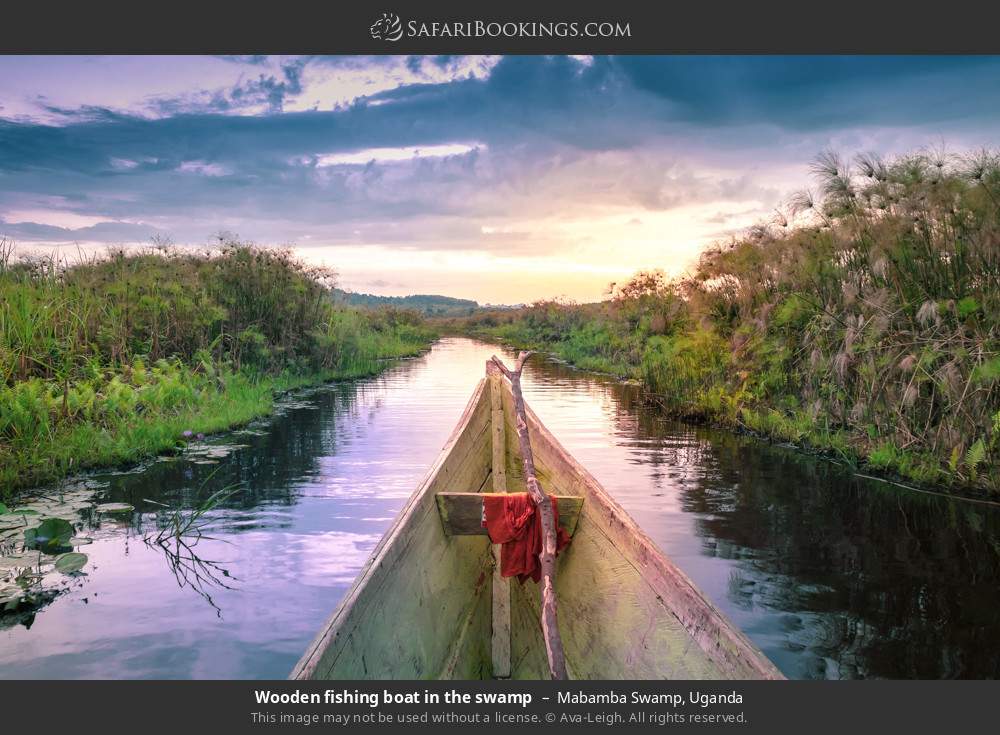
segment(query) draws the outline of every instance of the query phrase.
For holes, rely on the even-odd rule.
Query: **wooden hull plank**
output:
[[[498,679],[508,679],[511,673],[511,618],[510,579],[501,575],[500,547],[494,544],[491,548],[492,605],[491,612],[491,677]],[[506,425],[503,413],[502,393],[504,389],[502,376],[492,361],[488,361],[486,370],[490,389],[492,450],[491,471],[493,491],[497,493],[507,492],[506,469],[506,445],[505,441]]]
[[[491,464],[490,403],[484,391],[485,380],[480,383],[455,432],[422,484],[414,493],[341,604],[293,672],[293,678],[436,678],[453,674],[489,669],[489,660],[454,662],[456,645],[488,656],[481,624],[469,618],[492,596],[488,579],[490,547],[487,537],[447,537],[442,533],[434,493],[455,487],[479,487],[487,481]],[[478,630],[479,643],[461,640],[460,631],[465,624],[471,625],[465,639]]]

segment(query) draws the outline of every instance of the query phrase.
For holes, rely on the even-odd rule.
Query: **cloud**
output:
[[[32,222],[7,222],[0,219],[0,235],[17,240],[33,242],[72,242],[77,241],[119,243],[130,243],[148,241],[155,236],[165,234],[156,228],[148,225],[123,222],[107,221],[84,227],[70,228]]]
[[[1000,103],[995,82],[1000,63],[995,57],[957,56],[820,56],[814,57],[752,56],[621,56],[611,62],[638,88],[669,102],[675,118],[716,126],[763,123],[799,130],[878,124],[924,124],[973,114],[981,117],[996,112]],[[947,105],[927,104],[933,100]]]
[[[262,72],[248,78],[242,78],[231,87],[210,91],[201,90],[178,96],[153,97],[148,103],[155,115],[161,117],[183,114],[248,112],[278,113],[283,110],[287,99],[301,94],[303,90],[302,77],[306,59],[295,59],[281,64],[278,73]],[[257,66],[266,63],[266,57],[237,57],[237,62]]]
[[[388,162],[411,161],[418,158],[435,157],[443,157],[463,155],[479,148],[476,144],[460,143],[455,144],[385,148],[368,148],[357,151],[326,154],[299,161],[307,165],[312,164],[318,166],[355,165],[362,164],[367,166],[374,163]]]
[[[0,217],[58,202],[64,211],[97,219],[91,230],[27,221],[3,225],[21,239],[117,241],[167,232],[177,242],[200,242],[224,228],[254,240],[296,244],[306,251],[327,245],[530,255],[534,252],[575,253],[595,237],[639,238],[662,238],[668,248],[675,229],[657,234],[661,214],[694,212],[701,229],[686,238],[706,237],[738,216],[729,213],[765,211],[802,184],[808,158],[830,144],[905,147],[941,132],[980,144],[995,143],[1000,59],[980,57],[504,57],[340,57],[204,59],[215,83],[170,84],[159,79],[156,95],[128,96],[129,105],[71,103],[54,94],[45,99],[45,119],[0,119]],[[597,235],[588,222],[616,222]],[[632,246],[627,255],[637,263],[641,249]],[[64,73],[77,61],[66,59]]]

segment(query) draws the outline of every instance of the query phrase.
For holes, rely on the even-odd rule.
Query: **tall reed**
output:
[[[770,220],[707,250],[689,276],[672,281],[653,271],[613,288],[606,302],[579,306],[545,301],[521,311],[481,315],[464,322],[464,328],[554,350],[566,358],[642,379],[676,413],[710,418],[835,451],[836,455],[925,482],[999,489],[1000,472],[1000,158],[990,150],[959,156],[931,150],[888,160],[867,153],[849,161],[827,151],[813,165],[817,191],[798,193]]]

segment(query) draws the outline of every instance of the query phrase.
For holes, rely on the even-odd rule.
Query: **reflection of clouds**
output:
[[[994,652],[1000,640],[996,610],[1000,555],[993,541],[1000,514],[965,504],[945,509],[916,496],[862,483],[834,464],[734,434],[667,420],[636,388],[539,359],[529,363],[525,387],[528,403],[572,454],[592,472],[674,562],[787,674],[795,678],[927,678],[1000,676]]]
[[[325,587],[348,585],[352,583],[380,538],[381,534],[367,534],[339,531],[331,531],[322,533],[290,538],[288,551],[297,561],[299,583],[312,586]]]
[[[362,480],[357,477],[342,478],[337,481],[324,484],[321,493],[314,493],[312,497],[323,497],[345,499],[396,499],[409,497],[416,485],[415,478],[422,476],[419,471],[402,473],[395,476],[387,473],[383,474],[377,467],[368,467],[369,473],[358,473],[362,476],[369,476],[372,480]]]
[[[846,483],[833,465],[724,433],[666,421],[635,387],[547,362],[540,355],[528,363],[525,385],[528,403],[582,464],[590,469],[662,549],[789,675],[803,677],[987,675],[995,669],[998,555],[987,547],[999,519],[979,509],[954,508],[954,518],[938,504]],[[227,542],[198,549],[226,562],[240,585],[214,596],[225,615],[224,628],[168,575],[163,561],[134,548],[126,555],[95,543],[95,574],[88,578],[87,590],[65,596],[70,599],[99,590],[87,606],[56,600],[27,635],[11,633],[12,656],[0,651],[0,672],[20,666],[29,645],[38,657],[34,672],[51,673],[45,658],[71,638],[81,660],[71,674],[101,675],[102,665],[85,659],[88,645],[117,645],[123,654],[115,664],[128,674],[284,675],[363,567],[373,549],[440,450],[494,350],[509,360],[511,354],[471,340],[445,339],[427,356],[401,363],[375,379],[327,386],[309,396],[319,410],[293,409],[270,423],[267,436],[247,438],[253,447],[228,455],[217,467],[220,487],[240,479],[248,484],[240,507],[223,510],[211,531]],[[197,501],[177,488],[197,488],[210,470],[156,463],[139,475],[112,478],[117,497],[174,497],[178,503]],[[106,628],[108,615],[124,621],[117,632]],[[142,658],[158,651],[169,664]],[[122,530],[101,527],[117,539]]]
[[[557,438],[596,476],[670,558],[788,675],[807,678],[873,676],[1000,676],[995,653],[1000,643],[996,614],[1000,558],[994,546],[1000,513],[849,483],[834,465],[730,434],[668,421],[633,387],[536,357],[527,364],[526,399]],[[93,560],[85,585],[58,598],[31,627],[8,630],[0,650],[0,676],[133,677],[211,676],[280,678],[286,674],[343,595],[444,444],[493,352],[510,361],[511,353],[476,341],[446,338],[430,354],[400,363],[374,379],[333,384],[296,395],[294,403],[311,402],[268,421],[266,434],[240,440],[252,444],[207,469],[185,462],[153,463],[135,474],[103,475],[115,500],[153,499],[193,508],[211,491],[241,481],[245,488],[217,517],[198,554],[223,562],[239,583],[212,593],[225,619],[177,585],[162,557],[127,536],[122,522],[103,521],[86,550]]]

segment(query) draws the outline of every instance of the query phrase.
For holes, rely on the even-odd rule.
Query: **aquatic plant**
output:
[[[211,494],[194,508],[172,508],[160,502],[147,499],[145,502],[164,508],[155,517],[156,531],[145,534],[143,540],[146,545],[163,553],[179,587],[192,589],[215,609],[218,617],[222,617],[221,609],[216,605],[209,591],[212,587],[227,589],[233,589],[228,580],[235,580],[220,562],[202,557],[195,549],[205,537],[204,532],[213,520],[207,515],[233,496],[241,489],[241,485],[230,485],[222,488]],[[210,483],[216,472],[211,472],[202,484],[202,489]]]
[[[176,539],[187,537],[197,539],[202,536],[202,532],[210,522],[206,515],[240,490],[240,485],[223,488],[213,493],[195,508],[187,509],[171,509],[161,503],[150,500],[145,501],[164,507],[166,511],[159,514],[156,522],[158,529],[155,534],[148,534],[144,539],[150,542],[158,543],[171,538]],[[214,472],[206,480],[206,484],[214,474]]]
[[[0,613],[6,615],[5,622],[18,617],[30,620],[35,611],[65,590],[65,586],[53,581],[50,572],[71,576],[79,575],[89,561],[87,555],[74,551],[74,547],[86,544],[91,540],[74,536],[76,522],[83,507],[90,507],[91,490],[83,486],[55,496],[36,496],[14,509],[0,503]]]
[[[87,555],[77,552],[68,552],[57,557],[55,561],[54,568],[58,571],[64,574],[70,574],[80,571],[86,564],[88,560]]]
[[[29,528],[24,531],[24,543],[26,548],[38,549],[49,552],[63,548],[74,535],[74,528],[72,524],[61,518],[44,518],[38,527]]]

